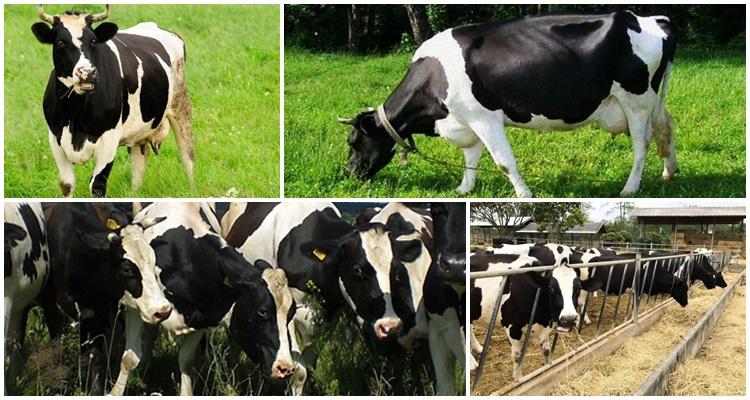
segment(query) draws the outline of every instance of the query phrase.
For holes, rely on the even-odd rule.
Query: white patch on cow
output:
[[[393,307],[391,287],[390,286],[390,275],[391,265],[393,258],[393,252],[388,234],[380,229],[371,229],[359,233],[362,246],[366,258],[375,270],[379,289],[382,291],[385,302],[385,311],[381,318],[375,321],[374,325],[377,326],[381,323],[401,321]]]
[[[58,16],[64,28],[68,30],[70,33],[74,46],[80,49],[82,44],[81,40],[83,35],[83,32],[86,27],[85,15],[72,15],[62,14]]]
[[[287,320],[289,309],[291,308],[293,299],[288,287],[288,283],[285,272],[280,269],[267,268],[262,274],[262,278],[266,283],[275,303],[277,327],[279,336],[278,338],[280,345],[275,358],[274,367],[278,364],[285,365],[288,369],[294,365],[290,349],[291,345],[289,341],[289,330]]]
[[[163,313],[172,309],[172,305],[164,296],[164,287],[157,279],[155,252],[146,239],[142,228],[130,224],[121,230],[122,240],[122,246],[125,253],[123,257],[137,266],[140,272],[143,291],[140,297],[134,298],[131,293],[126,291],[121,299],[121,303],[140,312],[141,319],[145,322],[153,324],[161,322],[154,315],[158,313]]]
[[[563,301],[563,307],[559,315],[559,318],[565,318],[565,317],[578,319],[578,314],[573,301],[573,290],[574,282],[577,277],[575,270],[566,266],[561,266],[552,270],[552,277],[557,281]]]

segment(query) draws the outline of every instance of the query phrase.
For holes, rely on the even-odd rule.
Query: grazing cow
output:
[[[283,271],[272,267],[262,259],[252,264],[248,262],[220,236],[219,223],[208,204],[184,203],[155,203],[138,212],[132,224],[149,224],[144,231],[145,240],[154,250],[159,282],[173,308],[172,314],[161,323],[161,327],[180,338],[179,365],[181,374],[180,395],[192,395],[197,349],[208,328],[222,325],[228,328],[230,338],[255,362],[259,364],[264,372],[277,379],[285,378],[294,372],[294,364],[291,357],[289,325],[294,312],[294,303]],[[129,374],[136,368],[143,355],[142,337],[144,324],[133,311],[126,312],[126,350],[123,354],[120,373],[111,394],[123,395]]]
[[[99,14],[68,12],[58,15],[49,15],[39,6],[39,16],[44,22],[35,23],[31,29],[40,43],[52,45],[53,70],[50,75],[44,97],[43,108],[49,131],[49,143],[58,169],[62,194],[67,197],[73,196],[75,183],[73,164],[84,164],[94,157],[96,161],[89,187],[93,197],[105,197],[107,182],[118,146],[128,146],[131,159],[133,189],[140,186],[145,170],[149,144],[156,152],[170,125],[174,128],[180,158],[190,180],[192,181],[194,159],[191,104],[188,96],[184,70],[185,56],[184,42],[178,35],[159,28],[155,23],[141,23],[129,29],[118,31],[117,25],[105,21],[94,27],[93,23],[106,19],[109,15],[109,5],[104,12]]]
[[[302,350],[308,345],[313,334],[315,314],[309,296],[314,295],[319,299],[326,317],[330,319],[347,304],[355,313],[358,321],[366,332],[380,340],[398,339],[404,323],[395,311],[391,281],[398,279],[391,272],[404,270],[391,268],[398,259],[393,254],[409,254],[411,261],[422,247],[421,240],[395,240],[406,232],[389,231],[383,223],[370,222],[360,227],[355,227],[343,220],[339,211],[332,203],[307,203],[255,203],[232,205],[221,224],[229,229],[225,234],[228,243],[238,249],[249,262],[262,258],[285,271],[293,294],[298,305],[295,316],[295,330],[300,333]],[[306,377],[306,368],[299,364],[293,380],[301,391]],[[401,276],[399,282],[407,282],[406,277]]]
[[[500,277],[472,280],[471,303],[472,303],[471,320],[478,320],[487,327],[497,297],[502,295],[500,314],[500,323],[504,327],[509,340],[514,361],[514,379],[518,380],[522,377],[518,358],[522,347],[522,335],[530,320],[535,297],[538,289],[540,294],[531,332],[532,343],[541,345],[547,355],[551,346],[548,339],[553,327],[559,332],[568,333],[578,322],[580,317],[577,310],[579,294],[580,290],[595,291],[603,284],[597,277],[581,278],[579,270],[565,266],[574,252],[567,246],[546,244],[529,246],[524,254],[519,247],[512,248],[517,253],[485,254],[474,255],[471,260],[471,272],[492,269],[516,269],[542,265],[555,265],[554,269],[548,273],[530,272],[509,276],[503,294],[499,293]],[[482,349],[476,339],[472,337],[472,348],[480,353]]]
[[[465,26],[443,31],[422,44],[412,58],[412,63],[404,78],[381,106],[340,122],[354,126],[347,141],[350,147],[348,169],[359,177],[370,179],[390,161],[398,147],[411,148],[406,142],[416,133],[443,137],[463,150],[466,168],[458,192],[463,195],[472,191],[482,150],[486,147],[498,168],[507,175],[519,197],[532,196],[518,171],[516,161],[505,133],[505,125],[540,130],[568,130],[594,122],[612,134],[628,133],[632,139],[634,157],[632,169],[621,195],[631,195],[638,190],[650,141],[654,137],[664,164],[662,178],[670,179],[677,170],[672,120],[665,107],[668,78],[675,51],[675,38],[670,20],[664,16],[642,17],[626,11],[602,15],[560,14]]]
[[[674,275],[667,269],[669,260],[649,260],[652,256],[644,256],[641,263],[640,274],[640,287],[635,291],[639,296],[645,293],[649,295],[664,294],[669,294],[684,308],[688,303],[688,286],[685,280]],[[588,274],[601,280],[605,285],[602,290],[615,295],[621,294],[627,289],[632,288],[635,275],[635,262],[610,267],[604,266],[586,269]],[[598,262],[632,260],[636,257],[631,254],[622,254],[624,255],[604,256],[592,258],[589,262]],[[609,278],[610,283],[607,290],[606,283]],[[610,277],[610,268],[612,272]]]
[[[721,273],[715,271],[708,256],[704,254],[687,251],[680,251],[676,252],[649,252],[650,256],[655,257],[678,255],[682,255],[686,256],[676,260],[662,260],[661,265],[673,266],[675,265],[679,266],[669,271],[680,277],[685,278],[686,274],[685,270],[692,261],[692,267],[690,270],[690,282],[691,284],[697,280],[701,281],[707,289],[712,289],[718,286],[724,289],[727,285]]]
[[[20,361],[25,335],[27,314],[33,303],[37,301],[49,274],[49,252],[43,212],[40,203],[5,203],[4,221],[4,251],[5,255],[4,278],[4,323],[6,388],[14,382],[20,367]]]
[[[170,316],[172,309],[157,281],[153,250],[145,240],[143,232],[144,226],[119,226],[112,216],[97,210],[98,206],[85,203],[50,203],[45,205],[45,216],[50,256],[51,278],[44,290],[49,292],[63,311],[72,318],[80,322],[80,334],[81,352],[90,394],[103,395],[108,360],[115,359],[109,353],[120,304],[146,323],[158,324]],[[60,332],[59,322],[47,320],[51,331]]]
[[[431,203],[431,213],[434,230],[433,257],[424,284],[424,305],[428,319],[428,342],[436,377],[437,395],[455,395],[455,367],[456,361],[465,370],[466,355],[465,348],[465,310],[466,288],[465,284],[466,270],[466,214],[465,203]]]

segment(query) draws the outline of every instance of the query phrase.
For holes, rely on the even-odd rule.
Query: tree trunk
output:
[[[412,30],[414,39],[416,44],[420,45],[429,38],[431,34],[426,12],[425,5],[411,4],[409,5],[405,5]]]
[[[362,34],[363,11],[361,5],[351,5],[351,6],[347,13],[348,27],[348,33],[347,50],[352,53],[356,52],[360,49],[360,45]]]

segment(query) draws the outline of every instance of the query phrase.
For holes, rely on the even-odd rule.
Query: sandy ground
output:
[[[737,290],[705,344],[695,359],[689,359],[670,375],[667,395],[692,396],[698,395],[721,396],[738,396],[746,394],[746,346],[745,337],[746,317],[745,288],[744,284]]]
[[[512,383],[512,366],[509,343],[502,328],[496,328],[492,336],[492,343],[476,395],[488,395]],[[719,295],[720,290],[707,290],[698,282],[691,290],[689,306],[684,310],[673,302],[669,307],[674,311],[672,318],[681,322],[672,329],[677,336],[675,344],[681,339],[680,332],[687,332]],[[600,291],[596,298],[591,297],[587,310],[593,324],[584,327],[582,334],[573,333],[560,336],[554,353],[556,357],[585,343],[596,336],[596,326],[604,297]],[[616,296],[608,296],[602,313],[603,317],[599,334],[603,333],[625,320],[625,310],[631,294],[624,294],[619,305],[617,321],[612,321],[616,303]],[[582,380],[579,390],[573,383],[567,388],[556,388],[555,394],[564,395],[620,394],[618,390],[602,390],[595,393],[591,391],[591,377]],[[530,345],[523,366],[523,371],[526,375],[545,364],[540,346]],[[662,296],[641,302],[641,310],[645,311],[654,307],[662,301]],[[479,327],[475,327],[475,333],[480,342],[484,342],[486,331]],[[727,281],[732,282],[736,274],[726,274]],[[664,349],[667,353],[672,347],[665,343]],[[661,359],[652,357],[655,364]],[[608,367],[614,369],[615,362]],[[474,378],[472,373],[472,384]]]

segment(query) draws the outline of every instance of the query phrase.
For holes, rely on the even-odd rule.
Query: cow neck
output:
[[[434,124],[436,120],[444,117],[444,115],[438,115],[419,100],[424,97],[421,91],[407,90],[402,89],[403,85],[399,85],[383,105],[384,112],[388,121],[396,131],[400,137],[406,138],[416,133],[423,133],[429,135],[435,135]],[[385,129],[382,121],[378,118],[379,127]]]

